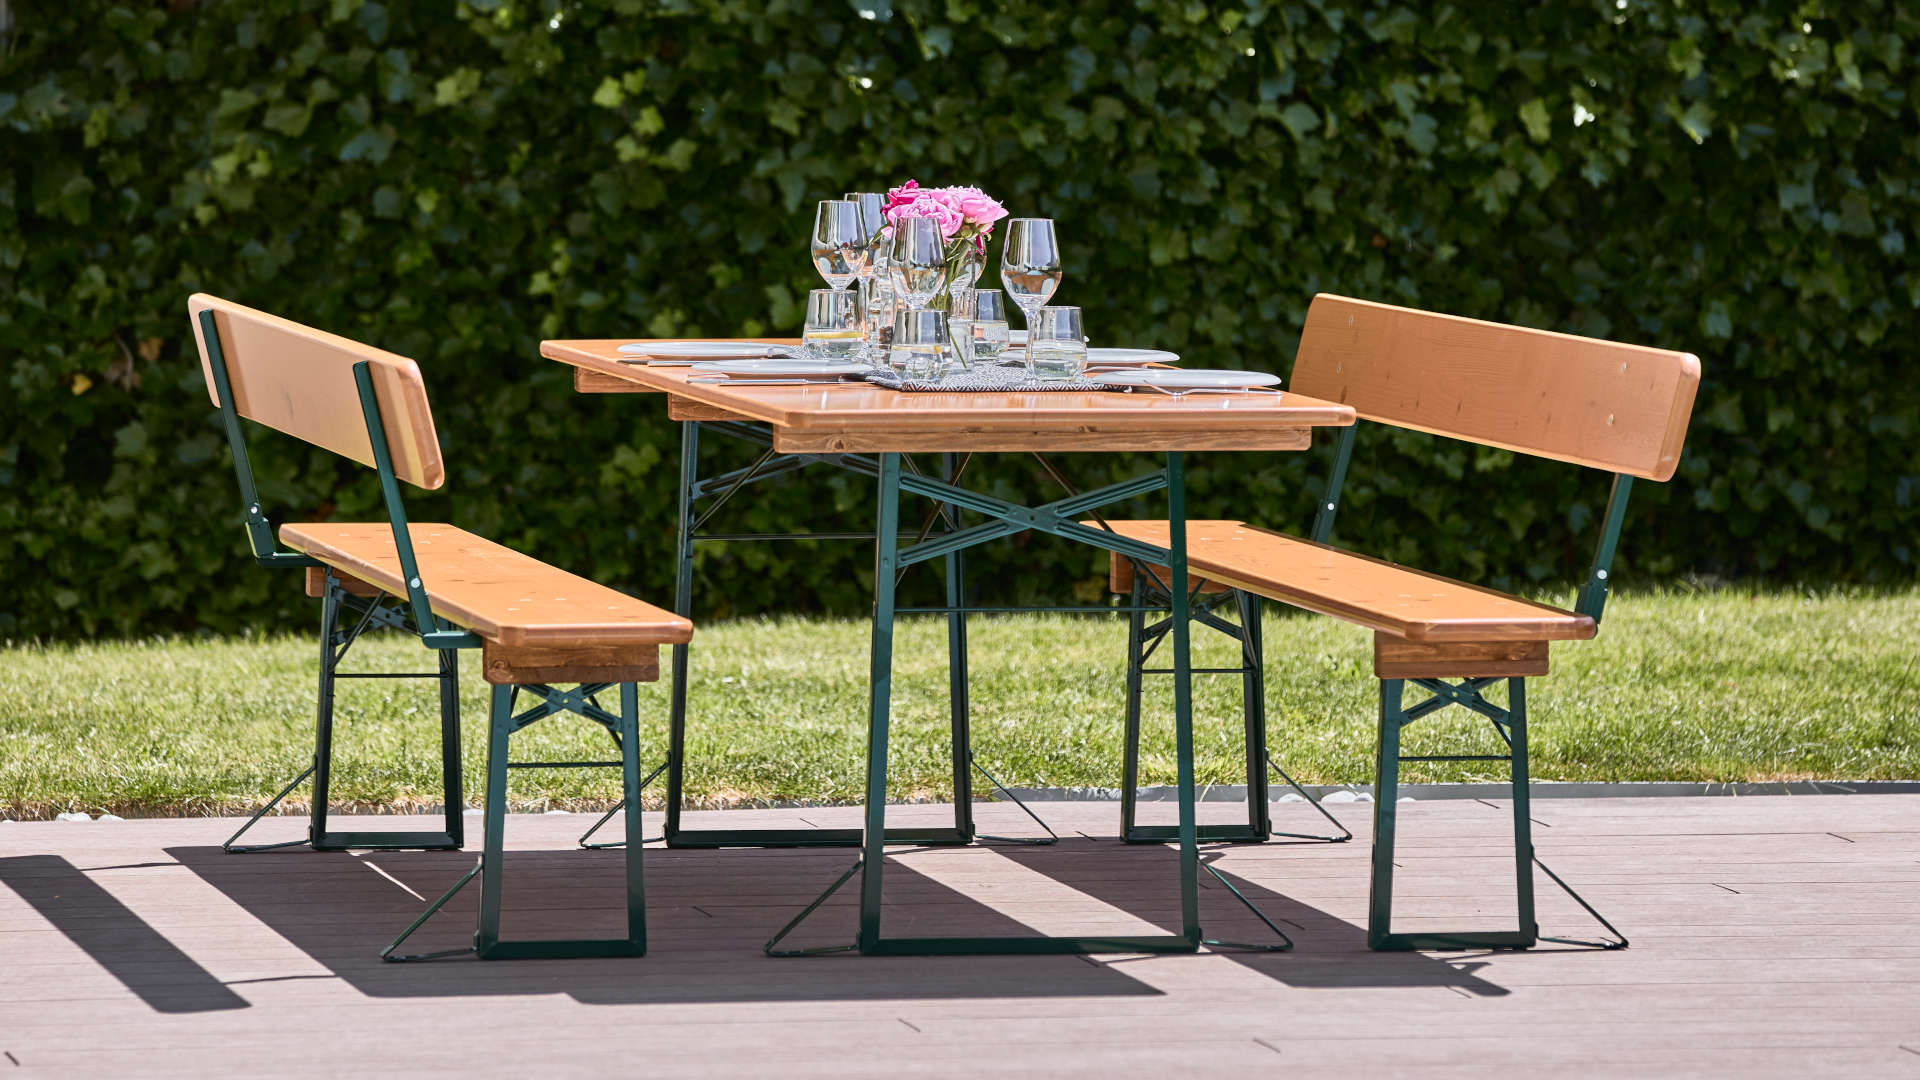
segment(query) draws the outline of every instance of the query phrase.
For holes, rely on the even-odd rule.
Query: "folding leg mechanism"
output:
[[[1187,596],[1190,618],[1241,644],[1241,663],[1234,667],[1191,670],[1194,675],[1240,675],[1243,681],[1248,824],[1199,825],[1200,841],[1254,842],[1280,837],[1336,843],[1351,840],[1353,834],[1273,760],[1267,745],[1264,706],[1263,648],[1261,633],[1262,597],[1234,589],[1203,597],[1199,582]],[[1171,615],[1148,625],[1146,612],[1158,608],[1172,609],[1171,589],[1163,569],[1135,559],[1129,616],[1126,725],[1122,788],[1122,836],[1128,843],[1158,843],[1178,836],[1173,826],[1144,826],[1136,823],[1144,675],[1173,673],[1171,668],[1150,668],[1146,666],[1172,629]],[[1339,834],[1331,835],[1273,831],[1269,806],[1268,769],[1275,773],[1328,821]],[[1231,599],[1237,609],[1237,626],[1216,612]]]
[[[1382,679],[1375,799],[1375,823],[1368,933],[1369,946],[1377,950],[1500,948],[1527,949],[1542,941],[1605,949],[1625,948],[1628,943],[1616,928],[1537,858],[1531,841],[1524,677],[1510,677],[1507,708],[1492,705],[1482,694],[1500,678],[1484,677],[1451,682],[1433,677],[1410,680],[1433,695],[1413,705],[1403,705],[1404,679]],[[1509,931],[1395,933],[1391,931],[1393,878],[1399,766],[1400,762],[1463,761],[1509,761],[1513,809],[1517,929]],[[1461,706],[1487,718],[1508,748],[1506,755],[1401,756],[1399,735],[1406,725],[1449,706]],[[1607,941],[1592,941],[1540,936],[1535,915],[1533,869],[1536,865],[1612,935]]]
[[[513,733],[547,716],[572,711],[607,727],[621,750],[625,823],[629,839],[641,836],[640,767],[637,746],[637,684],[622,682],[618,716],[600,707],[595,696],[610,684],[586,684],[567,691],[540,684],[492,687],[483,851],[475,865],[380,953],[388,961],[424,960],[471,953],[483,959],[555,959],[641,956],[646,952],[646,939],[641,844],[629,842],[624,853],[627,932],[625,938],[501,941],[500,927],[504,826],[508,769],[516,766],[508,761],[508,742]],[[473,947],[411,955],[396,954],[400,945],[477,876],[480,880],[480,902]],[[514,710],[520,690],[540,698],[539,703],[516,715]],[[583,763],[541,762],[533,767],[564,767]]]
[[[413,849],[450,850],[463,846],[463,833],[457,652],[451,649],[437,650],[438,672],[376,673],[342,673],[337,668],[362,635],[376,626],[416,632],[404,603],[390,608],[385,594],[362,600],[349,594],[330,569],[324,577],[320,666],[315,751],[311,764],[249,818],[222,846],[228,853],[245,853],[301,846],[323,851],[354,849],[387,850]],[[403,678],[437,679],[439,683],[442,751],[444,832],[365,831],[339,832],[327,830],[335,680],[357,678],[380,679]],[[239,845],[240,837],[309,777],[314,779],[308,838],[264,845]],[[342,628],[341,613],[356,617],[350,626]]]

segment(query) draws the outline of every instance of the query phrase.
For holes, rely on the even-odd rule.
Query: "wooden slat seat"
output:
[[[1470,642],[1583,640],[1595,636],[1596,624],[1592,618],[1396,564],[1230,520],[1189,520],[1187,556],[1190,573],[1219,583],[1417,642]],[[1171,533],[1165,520],[1110,521],[1120,535],[1165,547]],[[1116,565],[1127,561],[1114,554]]]
[[[409,532],[434,614],[501,645],[651,645],[687,643],[694,630],[689,620],[451,525],[435,523],[411,523]],[[288,523],[279,529],[282,542],[388,594],[406,595],[390,525],[379,523]]]
[[[483,675],[491,683],[595,681],[649,681],[659,678],[659,645],[690,642],[694,628],[689,620],[451,525],[413,522],[408,530],[433,614],[483,638]],[[386,523],[289,523],[280,528],[282,542],[332,568],[350,591],[361,591],[360,584],[393,596],[407,595],[391,526]]]

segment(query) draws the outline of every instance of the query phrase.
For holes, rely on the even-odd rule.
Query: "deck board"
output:
[[[1852,1069],[1920,1077],[1920,796],[1857,796],[1536,801],[1538,851],[1634,938],[1626,952],[1373,954],[1364,949],[1370,805],[1335,806],[1355,843],[1218,845],[1218,865],[1299,942],[1291,955],[764,959],[758,945],[853,859],[845,850],[648,851],[650,955],[638,960],[382,965],[377,948],[472,862],[470,852],[220,854],[230,820],[0,823],[0,1052],[0,1075],[125,1076],[598,1073],[627,1066],[675,1077],[762,1075],[777,1060],[781,1077],[1130,1076],[1338,1064],[1349,1073],[1481,1078],[1563,1068],[1585,1075],[1800,1075]],[[1113,803],[1050,803],[1037,808],[1067,838],[1055,848],[898,849],[887,869],[887,933],[1149,932],[1178,918],[1172,849],[1118,844]],[[1511,901],[1508,804],[1464,800],[1403,805],[1398,929],[1505,925]],[[583,816],[510,817],[505,925],[508,934],[604,933],[618,929],[620,855],[571,850]],[[839,821],[849,808],[689,813],[687,827]],[[1205,888],[1201,903],[1208,932],[1251,940],[1261,929],[1220,887]],[[466,894],[414,941],[421,949],[461,945],[470,932],[474,897]],[[855,915],[850,897],[832,900],[799,935],[809,944],[847,940]],[[1546,933],[1590,934],[1578,908],[1540,881],[1540,917]],[[888,812],[894,824],[937,824],[949,808],[905,805]],[[1012,831],[1017,810],[982,804],[983,828]],[[265,820],[259,840],[300,836],[301,820]],[[1311,809],[1276,803],[1279,827],[1308,827]],[[415,827],[399,817],[369,827]]]

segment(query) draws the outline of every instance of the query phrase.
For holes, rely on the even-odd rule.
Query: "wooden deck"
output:
[[[765,959],[759,945],[854,858],[837,850],[653,851],[647,865],[652,952],[641,960],[383,965],[376,950],[473,861],[466,853],[221,854],[229,820],[0,823],[0,1080],[13,1076],[403,1075],[886,1076],[1187,1076],[1205,1071],[1485,1077],[1565,1069],[1579,1075],[1920,1075],[1920,796],[1855,796],[1535,801],[1539,853],[1633,938],[1631,950],[1603,953],[1546,946],[1529,953],[1371,954],[1363,946],[1369,806],[1337,806],[1356,842],[1217,847],[1218,865],[1296,937],[1297,952],[1139,958]],[[1073,803],[1039,807],[1066,839],[1051,849],[901,850],[888,871],[888,933],[1154,932],[1177,910],[1171,849],[1119,845],[1115,805]],[[1507,925],[1511,892],[1505,806],[1465,800],[1403,806],[1398,929]],[[506,933],[618,932],[618,853],[570,850],[590,819],[577,815],[510,818]],[[688,827],[853,823],[855,808],[689,814]],[[1208,933],[1253,940],[1261,929],[1217,886],[1202,894]],[[459,946],[471,932],[471,892],[412,942],[422,948]],[[1542,878],[1542,931],[1584,937],[1594,928]],[[798,936],[810,945],[851,939],[850,896],[827,905]],[[982,829],[1024,832],[1012,806],[982,806]],[[261,841],[300,836],[300,819],[269,819],[255,833]],[[1278,828],[1313,828],[1308,807],[1276,805]],[[942,807],[897,807],[894,820],[938,822]],[[426,828],[397,817],[364,825]]]

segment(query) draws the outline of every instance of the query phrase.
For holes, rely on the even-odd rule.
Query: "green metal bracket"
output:
[[[245,514],[244,523],[253,557],[259,565],[307,567],[320,565],[318,561],[299,553],[278,551],[271,527],[262,511],[231,387],[230,378],[214,314],[211,310],[201,312],[199,317],[217,397],[232,456]]]
[[[1608,594],[1611,565],[1622,528],[1633,477],[1626,474],[1615,474],[1606,511],[1603,532],[1586,582],[1578,594],[1575,610],[1594,619],[1596,623],[1601,619]]]
[[[393,468],[387,439],[368,363],[362,360],[354,365],[353,371],[378,475],[396,546],[396,551],[413,618],[423,644],[432,649],[479,648],[482,641],[473,633],[444,627],[434,615],[418,570],[399,484]]]
[[[1342,429],[1338,437],[1335,459],[1322,502],[1316,514],[1310,538],[1316,543],[1328,543],[1332,534],[1346,475],[1357,436],[1358,422]]]

